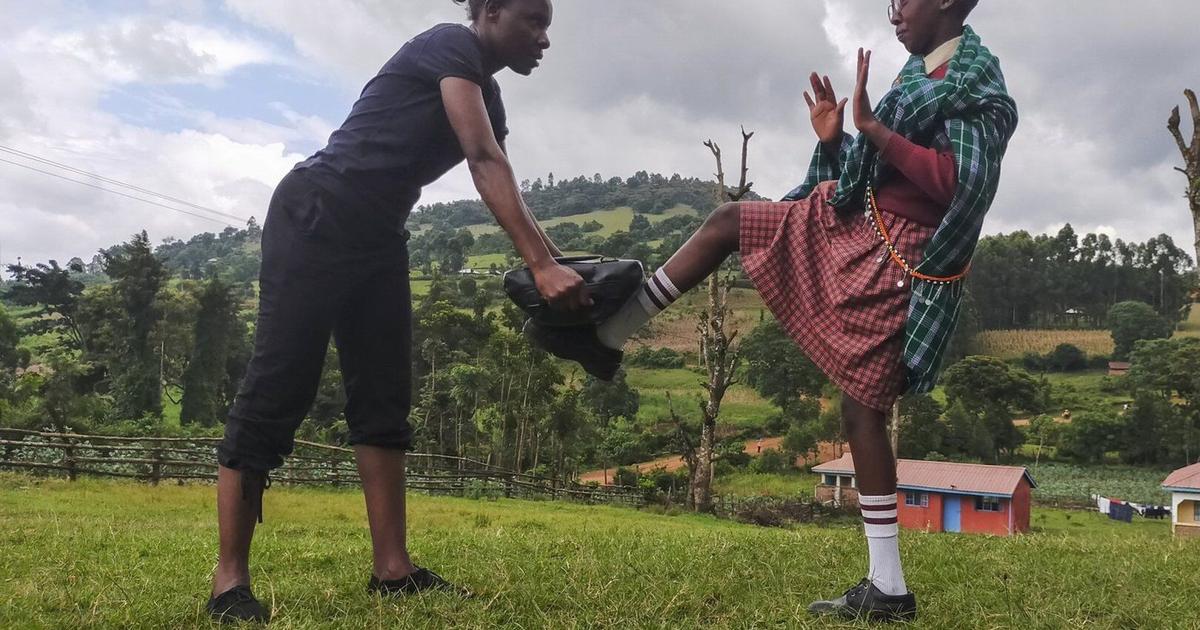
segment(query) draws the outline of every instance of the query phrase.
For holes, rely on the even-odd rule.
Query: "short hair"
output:
[[[477,20],[485,8],[492,7],[499,7],[505,4],[508,0],[451,0],[458,4],[463,4],[467,5],[469,15],[472,20]]]

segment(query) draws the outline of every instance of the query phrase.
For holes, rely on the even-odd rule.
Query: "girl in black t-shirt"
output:
[[[410,408],[411,309],[404,224],[423,187],[466,160],[479,193],[534,274],[539,292],[558,308],[575,309],[591,305],[582,277],[553,260],[562,254],[539,227],[521,197],[502,143],[508,130],[500,90],[492,76],[506,67],[523,76],[531,73],[549,46],[551,0],[454,0],[469,5],[471,25],[441,24],[407,42],[368,84],[346,120],[322,150],[292,170],[277,187],[264,226],[259,310],[254,353],[226,423],[225,437],[219,447],[218,502],[220,549],[207,611],[218,620],[268,620],[269,613],[250,592],[249,550],[268,474],[292,452],[294,433],[313,402],[330,334],[337,342],[347,394],[346,416],[365,495],[373,545],[374,570],[367,589],[386,595],[412,594],[431,589],[460,591],[432,572],[412,565],[406,546],[404,466],[413,433],[407,419]]]

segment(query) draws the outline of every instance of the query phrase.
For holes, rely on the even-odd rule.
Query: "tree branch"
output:
[[[1179,149],[1185,160],[1185,164],[1189,162],[1190,151],[1186,144],[1181,132],[1180,125],[1181,120],[1179,106],[1173,107],[1169,117],[1167,127],[1175,140]]]

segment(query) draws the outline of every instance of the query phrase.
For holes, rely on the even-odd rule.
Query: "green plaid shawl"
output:
[[[1008,94],[998,60],[984,45],[969,25],[942,81],[927,77],[922,56],[912,56],[889,91],[875,109],[876,118],[908,139],[935,137],[953,148],[957,167],[957,191],[944,218],[926,248],[923,261],[915,270],[927,276],[944,277],[961,272],[971,260],[987,213],[998,186],[1001,162],[1017,123],[1016,104]],[[926,393],[934,387],[944,354],[957,323],[963,293],[962,283],[940,284],[915,279],[906,328],[904,358],[909,370],[908,392]],[[863,134],[853,139],[845,134],[836,160],[817,145],[805,182],[783,198],[787,200],[805,199],[820,182],[838,179],[838,188],[830,203],[841,209],[863,207],[867,185],[877,181],[889,166],[879,158],[879,151]]]

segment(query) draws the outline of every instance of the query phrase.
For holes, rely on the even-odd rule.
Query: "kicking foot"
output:
[[[896,596],[884,594],[869,580],[865,578],[856,585],[848,590],[840,597],[834,600],[813,602],[808,608],[809,612],[815,615],[837,615],[846,619],[860,619],[885,622],[910,621],[916,618],[917,606],[915,597],[912,593]]]
[[[415,595],[427,591],[440,591],[455,594],[465,598],[471,597],[472,593],[466,589],[452,584],[431,570],[418,567],[412,574],[395,580],[381,580],[372,574],[367,587],[369,593],[385,596]]]
[[[253,595],[249,586],[245,585],[239,585],[219,595],[211,597],[206,606],[206,610],[213,619],[221,623],[236,623],[244,621],[267,623],[270,619],[270,613]]]
[[[561,358],[578,362],[588,374],[602,381],[612,381],[623,359],[624,352],[605,346],[596,335],[596,329],[593,325],[564,328],[545,327],[531,319],[526,322],[523,331],[526,337],[536,346]]]

